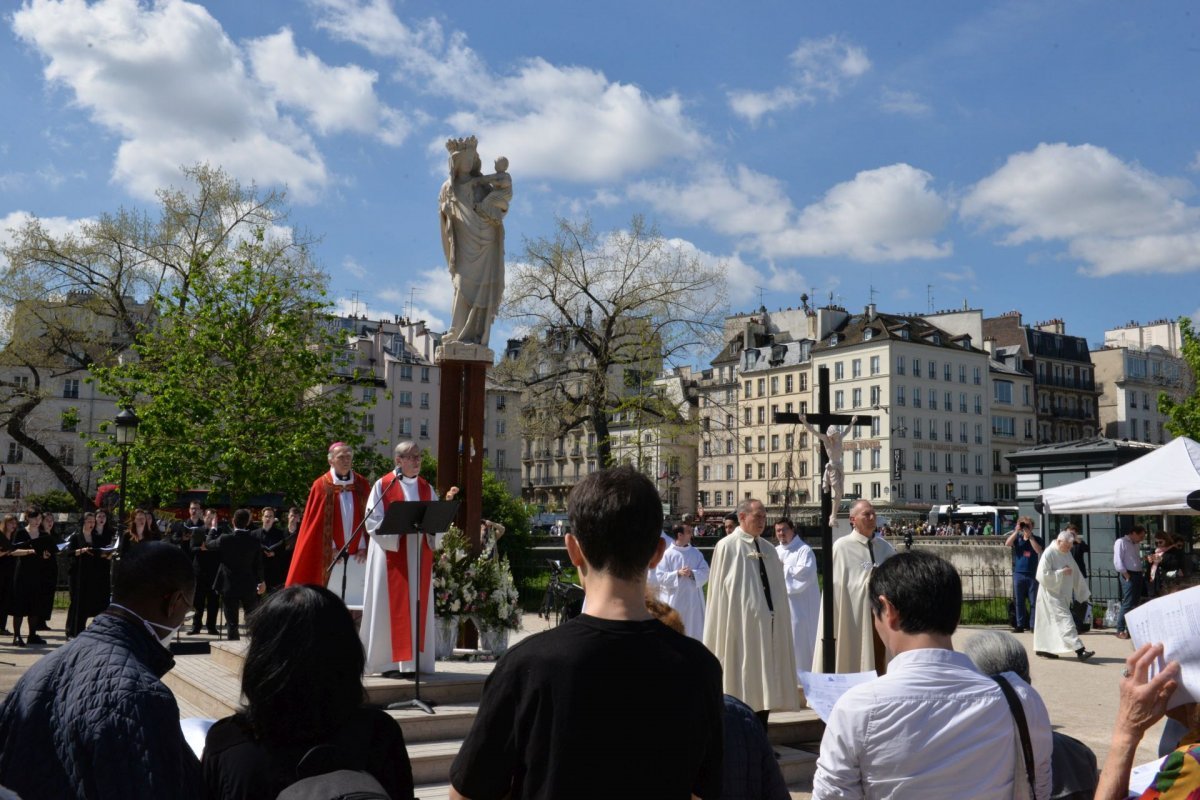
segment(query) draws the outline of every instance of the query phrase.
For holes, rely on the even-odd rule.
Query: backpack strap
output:
[[[1030,797],[1037,798],[1033,751],[1026,716],[1022,705],[1015,691],[1005,678],[1000,675],[992,675],[993,679],[1000,687],[1010,709],[1018,730],[1022,752],[1024,757],[1026,773],[1030,788]]]

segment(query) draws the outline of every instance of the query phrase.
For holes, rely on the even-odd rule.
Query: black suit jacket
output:
[[[227,596],[245,597],[257,595],[257,585],[263,581],[263,561],[260,542],[247,530],[236,530],[232,533],[227,533],[208,539],[207,544],[208,549],[219,554],[220,561],[213,587],[219,594]]]

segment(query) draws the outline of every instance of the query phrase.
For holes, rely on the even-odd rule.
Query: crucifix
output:
[[[824,580],[822,595],[823,615],[822,648],[824,673],[834,673],[836,662],[832,582],[832,529],[836,516],[834,488],[840,500],[843,482],[842,459],[842,443],[846,430],[838,431],[837,426],[870,425],[874,420],[873,415],[857,415],[835,414],[830,412],[829,384],[829,371],[827,367],[819,367],[817,382],[817,413],[808,415],[785,412],[775,412],[774,421],[781,424],[807,424],[821,443],[820,458],[821,478],[821,569]],[[821,426],[828,426],[825,434],[820,433]],[[835,449],[832,459],[829,449]]]

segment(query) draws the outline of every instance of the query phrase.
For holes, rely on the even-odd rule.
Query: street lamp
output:
[[[958,502],[954,495],[955,486],[953,481],[951,480],[946,482],[945,490],[951,505],[949,510],[952,514],[958,510]]]
[[[121,448],[121,471],[117,534],[119,538],[124,532],[127,470],[128,453],[135,440],[140,420],[130,408],[123,408],[117,415],[114,421],[116,429],[115,436],[117,445]]]

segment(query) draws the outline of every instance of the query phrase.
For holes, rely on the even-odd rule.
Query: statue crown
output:
[[[477,148],[477,139],[474,135],[463,138],[453,138],[446,141],[446,149],[451,153],[459,152],[465,150],[472,150]]]

